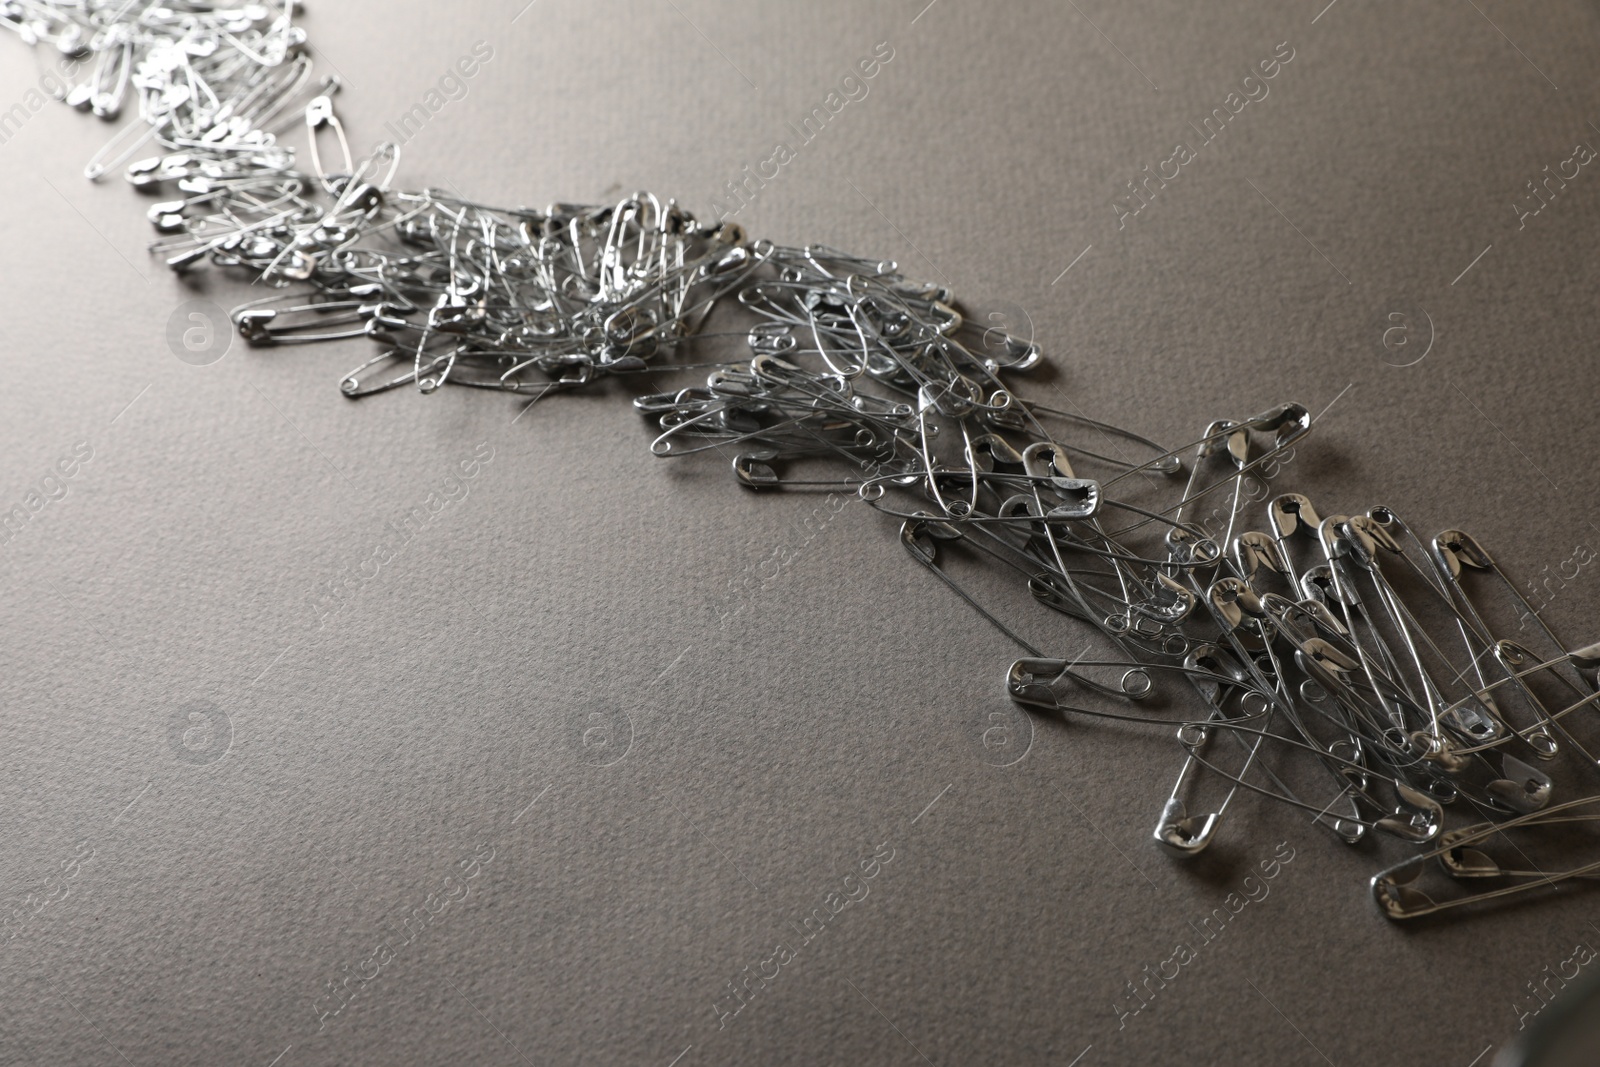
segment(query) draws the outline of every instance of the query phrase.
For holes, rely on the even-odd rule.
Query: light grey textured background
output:
[[[1295,814],[1246,800],[1203,862],[1179,867],[1145,843],[1178,762],[1170,738],[1023,718],[1003,695],[1008,644],[903,555],[890,524],[858,505],[823,523],[816,498],[743,494],[720,461],[657,461],[620,388],[558,398],[518,416],[517,402],[466,390],[346,402],[335,387],[364,344],[231,354],[206,368],[179,363],[164,339],[173,310],[196,295],[231,307],[244,290],[215,276],[192,292],[146,256],[145,202],[116,180],[91,187],[80,169],[111,128],[51,104],[0,146],[3,502],[9,508],[83,440],[94,455],[1,554],[6,590],[0,622],[0,872],[10,899],[40,898],[0,945],[0,1062],[21,1064],[732,1063],[1430,1064],[1464,1067],[1514,1029],[1523,984],[1596,933],[1597,897],[1581,893],[1446,924],[1401,928],[1381,920],[1365,892],[1378,852],[1341,849]],[[1169,442],[1289,398],[1328,412],[1281,482],[1341,512],[1385,502],[1424,532],[1460,524],[1487,542],[1521,581],[1599,544],[1593,344],[1600,173],[1588,166],[1520,229],[1516,201],[1579,142],[1600,143],[1593,2],[1311,0],[811,3],[352,0],[307,11],[313,44],[347,80],[339,112],[363,149],[481,39],[495,56],[405,149],[404,181],[452,186],[491,203],[586,202],[648,187],[702,213],[881,41],[895,50],[879,75],[738,216],[753,233],[892,257],[983,307],[1019,305],[1057,368],[1035,388]],[[1120,1030],[1112,1004],[1284,840],[1296,858],[1196,961]],[[1284,41],[1295,58],[1125,229],[1111,204]],[[367,560],[389,520],[441,491],[481,443],[494,454],[422,535],[319,629],[315,590]],[[1548,615],[1576,644],[1594,640],[1600,577],[1590,568],[1556,594]],[[793,927],[880,846],[893,857],[812,943]],[[714,1005],[783,941],[799,956],[720,1030]],[[38,72],[18,41],[0,41],[0,108],[22,99]],[[328,984],[368,965],[381,941],[392,954],[342,1013],[321,1019]],[[197,700],[221,709],[232,744],[200,733],[174,744]],[[1028,632],[1065,649],[1072,624],[1033,612]],[[407,940],[401,915],[466,890]],[[1388,313],[1407,313],[1408,349],[1382,347]]]

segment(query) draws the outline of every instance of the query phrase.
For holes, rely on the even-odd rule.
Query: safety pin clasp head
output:
[[[307,103],[304,114],[307,127],[314,130],[330,122],[334,116],[334,111],[331,97],[325,93],[314,98]]]
[[[1056,477],[1074,478],[1074,473],[1062,448],[1053,441],[1041,440],[1028,445],[1019,456],[1025,472],[1030,478],[1048,481]]]
[[[251,346],[271,346],[277,343],[271,325],[278,317],[275,309],[252,309],[237,313],[234,317],[235,325],[242,338]]]
[[[1325,685],[1331,682],[1336,685],[1341,683],[1340,675],[1350,674],[1360,669],[1360,663],[1323,638],[1312,638],[1305,641],[1295,652],[1295,658],[1302,670]]]
[[[1051,487],[1065,502],[1050,509],[1045,518],[1052,519],[1080,520],[1094,517],[1100,510],[1102,497],[1099,483],[1093,480],[1064,477],[1055,477],[1050,480]]]
[[[1392,520],[1375,517],[1391,515],[1386,508],[1373,508],[1368,514],[1351,516],[1347,524],[1353,531],[1357,531],[1366,539],[1362,542],[1365,546],[1369,540],[1373,546],[1391,554],[1398,554],[1402,552],[1401,544],[1396,540],[1388,527],[1392,524]]]
[[[1195,593],[1164,573],[1156,573],[1156,587],[1151,598],[1135,605],[1136,610],[1142,614],[1168,624],[1174,624],[1180,622],[1191,614],[1197,602]]]
[[[925,566],[932,566],[936,563],[937,551],[936,542],[929,529],[928,523],[923,520],[913,519],[905,521],[902,525],[900,533],[902,544],[913,558]]]
[[[1215,614],[1224,622],[1229,632],[1239,629],[1248,620],[1264,620],[1267,614],[1261,599],[1245,580],[1229,577],[1218,580],[1213,584],[1207,594]]]
[[[1441,905],[1428,894],[1414,884],[1422,873],[1419,866],[1407,880],[1402,881],[1393,873],[1383,873],[1373,877],[1371,887],[1373,898],[1388,919],[1403,920],[1423,916],[1439,910]]]
[[[1338,544],[1354,557],[1361,566],[1369,570],[1378,566],[1379,549],[1392,555],[1400,553],[1400,546],[1383,527],[1365,515],[1355,515],[1344,519],[1333,532],[1338,539]]]
[[[1014,661],[1008,670],[1006,684],[1008,694],[1015,702],[1052,711],[1060,711],[1062,706],[1051,683],[1066,665],[1061,660],[1026,658]],[[908,541],[907,548],[913,548]]]
[[[1345,590],[1335,578],[1332,568],[1327,564],[1321,564],[1307,570],[1301,577],[1300,590],[1305,600],[1321,604],[1326,608],[1330,604],[1337,604],[1345,608],[1357,606],[1353,603],[1354,597]]]
[[[1233,452],[1233,438],[1244,435],[1248,432],[1238,423],[1229,419],[1218,419],[1208,424],[1204,435],[1196,450],[1196,460],[1204,460],[1215,454],[1220,447]]]
[[[1003,464],[1011,466],[1023,466],[1023,457],[1005,438],[995,433],[987,433],[972,439],[967,449],[967,457],[969,462],[985,472],[992,471],[995,464]]]
[[[1157,844],[1170,854],[1184,858],[1190,858],[1205,850],[1213,839],[1218,822],[1218,814],[1212,813],[1189,817],[1182,799],[1173,797],[1166,802],[1153,836]]]
[[[1378,820],[1375,827],[1393,836],[1415,843],[1426,843],[1437,837],[1442,830],[1444,817],[1442,806],[1436,800],[1402,782],[1395,782],[1395,788],[1399,803],[1393,813]]]
[[[1472,535],[1459,530],[1446,530],[1435,536],[1432,545],[1436,557],[1448,570],[1452,578],[1459,577],[1463,565],[1479,570],[1494,569],[1494,560],[1487,551]]]
[[[1477,850],[1460,846],[1445,849],[1439,856],[1440,864],[1454,878],[1493,878],[1502,876],[1502,869],[1499,864],[1486,854]]]
[[[1452,731],[1472,739],[1473,743],[1481,743],[1499,740],[1505,733],[1505,727],[1498,717],[1498,709],[1488,692],[1473,693],[1474,700],[1451,707],[1439,713],[1439,721]]]
[[[1309,432],[1312,420],[1309,410],[1302,404],[1289,402],[1247,419],[1243,426],[1258,431],[1276,431],[1276,448],[1282,448]]]
[[[766,460],[776,457],[767,453],[742,453],[734,457],[732,465],[735,474],[741,485],[753,489],[766,489],[778,487],[779,478],[775,470]]]
[[[1314,531],[1321,526],[1321,519],[1309,498],[1302,494],[1290,493],[1277,496],[1269,505],[1269,520],[1278,539],[1290,537],[1302,527]]]
[[[1296,609],[1302,610],[1319,624],[1331,632],[1346,638],[1350,632],[1344,624],[1328,607],[1323,601],[1308,598],[1295,604]]]
[[[1286,570],[1277,542],[1261,531],[1250,531],[1237,535],[1233,545],[1233,554],[1241,572],[1247,581],[1251,579],[1263,568],[1274,574],[1283,574]]]
[[[1430,820],[1422,813],[1403,813],[1386,816],[1376,821],[1376,828],[1400,839],[1414,843],[1425,843],[1432,840],[1438,834],[1441,823]]]
[[[1549,776],[1510,754],[1504,754],[1502,758],[1501,777],[1490,782],[1486,789],[1490,797],[1503,807],[1519,814],[1528,814],[1542,809],[1547,806],[1553,791],[1553,782]]]
[[[1215,704],[1221,695],[1222,686],[1226,684],[1243,688],[1249,685],[1250,679],[1246,672],[1231,655],[1214,644],[1202,643],[1192,647],[1183,660],[1184,669],[1190,673],[1190,681],[1201,693],[1209,703]],[[1184,736],[1180,735],[1180,741],[1187,744]]]
[[[1568,659],[1577,670],[1587,672],[1592,672],[1600,670],[1600,641],[1568,653]]]

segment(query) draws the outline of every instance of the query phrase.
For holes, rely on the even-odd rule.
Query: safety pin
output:
[[[1446,841],[1427,852],[1407,859],[1381,871],[1372,877],[1370,884],[1373,897],[1385,916],[1394,920],[1412,919],[1455,908],[1477,904],[1559,884],[1600,870],[1600,861],[1553,874],[1544,874],[1521,883],[1440,901],[1418,885],[1425,862],[1518,827],[1563,822],[1553,816],[1596,804],[1600,796],[1591,796],[1563,803],[1544,810],[1497,823],[1483,823],[1452,833]],[[1410,869],[1410,878],[1400,877]]]
[[[1443,811],[1438,801],[1397,778],[1381,774],[1366,766],[1352,763],[1342,795],[1364,800],[1377,811],[1385,813],[1374,819],[1362,819],[1358,815],[1339,818],[1352,824],[1379,831],[1412,843],[1425,843],[1437,837],[1443,828]],[[1193,753],[1197,763],[1240,787],[1286,804],[1323,815],[1331,809],[1331,804],[1319,809],[1290,795],[1278,794],[1245,779],[1242,774],[1235,776],[1212,764],[1181,736],[1180,741]],[[1284,736],[1245,726],[1235,721],[1217,720],[1206,724],[1216,729],[1230,730],[1317,753],[1321,757],[1338,760],[1336,755],[1322,752],[1314,746]],[[1381,804],[1360,784],[1361,780],[1374,777],[1386,782],[1395,792],[1396,802],[1392,805]]]
[[[1324,519],[1317,529],[1317,535],[1339,602],[1343,605],[1349,644],[1356,653],[1359,664],[1394,725],[1402,729],[1408,729],[1407,711],[1425,708],[1437,734],[1436,704],[1412,691],[1387,642],[1377,627],[1375,615],[1360,594],[1349,562],[1353,550],[1348,516],[1336,515]],[[1372,647],[1362,640],[1363,631],[1368,634]]]
[[[1039,650],[1018,635],[982,606],[937,564],[937,540],[932,531],[939,527],[937,520],[924,519],[904,522],[900,534],[901,543],[912,557],[935,575],[964,601],[1015,643],[1035,657],[1043,656]],[[940,535],[947,539],[960,535],[953,532]]]
[[[1185,801],[1178,796],[1192,768],[1200,765],[1198,749],[1210,739],[1210,729],[1185,724],[1179,728],[1178,737],[1186,752],[1185,759],[1163,808],[1153,835],[1155,842],[1172,855],[1188,859],[1205,850],[1214,838],[1217,827],[1237,792],[1237,781],[1229,790],[1217,810],[1190,817]],[[1246,719],[1262,718],[1269,724],[1273,704],[1245,681],[1242,670],[1226,672],[1236,679],[1232,684],[1240,690],[1242,717]],[[1191,674],[1188,680],[1212,708],[1211,722],[1221,722],[1229,719],[1223,707],[1222,683],[1209,679],[1204,681]],[[1190,651],[1184,661],[1187,668],[1198,668],[1209,662],[1216,665],[1204,668],[1215,674],[1222,670],[1221,649],[1204,644]],[[1265,735],[1248,747],[1240,776],[1246,774],[1258,755]],[[1251,697],[1261,700],[1262,706],[1254,712],[1242,706]]]
[[[1491,629],[1484,620],[1462,583],[1461,578],[1464,569],[1486,571],[1494,575],[1533,619],[1540,630],[1553,648],[1561,649],[1564,645],[1484,547],[1471,535],[1459,530],[1448,530],[1433,538],[1433,557],[1445,581],[1460,599],[1481,636],[1491,644],[1494,640]],[[1592,682],[1579,672],[1579,681]],[[1583,691],[1576,684],[1569,682],[1576,691]]]
[[[1479,661],[1483,654],[1475,650],[1467,621],[1461,616],[1445,582],[1424,551],[1425,567],[1408,556],[1396,533],[1422,549],[1421,543],[1391,509],[1380,506],[1350,520],[1347,540],[1363,570],[1374,585],[1397,633],[1406,645],[1421,682],[1436,713],[1435,722],[1443,721],[1459,734],[1475,742],[1500,738],[1507,730],[1492,698],[1485,697],[1480,706],[1469,705],[1447,713],[1441,710],[1447,706],[1439,686],[1422,663],[1416,641],[1418,637],[1448,670],[1454,665],[1412,613],[1388,579],[1382,565],[1383,558],[1400,558],[1452,615],[1469,654],[1469,667],[1454,672],[1448,684],[1454,685],[1468,669],[1476,672],[1481,683],[1485,682]]]
[[[1480,700],[1502,687],[1515,687],[1516,676],[1527,677],[1568,664],[1584,669],[1600,664],[1600,643],[1518,670],[1502,667],[1508,677],[1484,685],[1481,689],[1474,690],[1470,696],[1451,705],[1452,709],[1463,705],[1469,700]],[[1585,697],[1558,711],[1547,713],[1550,719],[1557,720],[1600,699],[1600,692]],[[1507,738],[1501,739],[1463,749],[1464,752],[1477,752],[1493,748],[1505,742]],[[1520,731],[1513,729],[1512,734],[1520,733],[1525,735],[1544,726],[1540,723]]]
[[[97,55],[95,67],[88,81],[73,88],[64,99],[67,104],[81,110],[92,110],[97,117],[109,120],[115,119],[120,112],[128,83],[132,61],[133,43],[125,24],[113,23],[97,34],[90,47]]]
[[[1600,761],[1567,730],[1560,720],[1551,714],[1529,684],[1527,678],[1516,669],[1524,663],[1538,659],[1528,649],[1511,640],[1500,640],[1494,648],[1495,657],[1505,670],[1513,687],[1533,710],[1543,733],[1535,736],[1548,737],[1548,729],[1557,732],[1593,766],[1600,767]],[[1581,697],[1578,703],[1562,710],[1562,716],[1600,698],[1600,691],[1587,694],[1558,673],[1551,671],[1552,675]],[[1548,743],[1553,751],[1553,740]],[[1535,744],[1538,751],[1537,740],[1529,742]]]
[[[1372,580],[1380,600],[1390,617],[1392,626],[1408,650],[1432,713],[1432,732],[1437,736],[1442,726],[1447,727],[1460,737],[1473,744],[1484,742],[1494,743],[1507,736],[1507,726],[1499,708],[1487,691],[1481,688],[1472,692],[1468,701],[1448,702],[1421,660],[1421,653],[1414,636],[1420,636],[1429,649],[1449,668],[1450,662],[1389,584],[1374,560],[1374,565],[1364,572]],[[1482,656],[1475,656],[1469,667],[1454,673],[1449,684],[1459,681],[1466,669],[1476,669]],[[1534,743],[1541,758],[1547,758],[1547,754]],[[1445,606],[1453,612],[1454,605],[1447,598]],[[1517,734],[1526,741],[1529,735]]]
[[[369,303],[358,300],[342,300],[310,303],[278,308],[245,306],[235,310],[231,316],[240,335],[252,346],[310,343],[369,335],[369,322],[398,323],[401,310],[382,302]],[[350,329],[318,333],[329,326],[351,325]]]
[[[1136,433],[1074,412],[1069,412],[1018,398],[1015,403],[1018,412],[1035,418],[1040,413],[1091,427],[1105,434],[1137,443],[1154,451],[1158,456],[1145,468],[1155,473],[1168,476],[1179,473],[1183,468],[1182,460],[1176,453],[1155,442]],[[1131,471],[1135,466],[1133,462],[1107,456],[1067,442],[1057,442],[1070,452]],[[1005,416],[1007,412],[1003,410],[985,413],[985,419],[994,425],[1003,427],[1010,421]],[[1051,436],[1038,427],[1041,436]]]
[[[1488,683],[1481,666],[1482,657],[1489,654],[1493,639],[1476,633],[1475,622],[1462,615],[1450,590],[1450,585],[1437,558],[1391,508],[1379,505],[1369,509],[1368,514],[1372,521],[1387,530],[1401,549],[1399,555],[1414,575],[1423,581],[1440,599],[1453,618],[1468,658],[1468,667],[1456,673],[1452,681],[1459,680],[1470,669],[1478,678],[1480,690]],[[1483,704],[1483,709],[1492,721],[1499,724],[1499,712],[1491,696]],[[1405,549],[1401,539],[1413,546],[1423,561],[1420,565]]]
[[[156,137],[158,127],[150,125],[138,118],[125,123],[91,158],[84,170],[85,177],[95,182],[108,171],[122,165],[147,142]]]
[[[1311,431],[1311,420],[1308,409],[1296,403],[1288,403],[1268,410],[1241,422],[1222,420],[1226,426],[1209,433],[1202,439],[1172,450],[1170,455],[1178,455],[1231,436],[1241,430],[1276,431],[1277,436],[1271,449],[1240,467],[1235,476],[1252,471],[1301,439]],[[1156,469],[1164,461],[1164,457],[1137,466],[1107,481],[1108,486],[1145,470]],[[1232,478],[1192,494],[1186,490],[1184,497],[1175,508],[1206,495]]]
[[[330,196],[338,196],[349,181],[355,167],[343,126],[334,109],[330,93],[338,90],[337,78],[329,78],[324,81],[325,92],[311,100],[304,110],[308,149],[316,175]],[[330,174],[323,164],[318,145],[318,133],[324,129],[329,129],[335,134],[344,164],[344,170]]]
[[[1461,581],[1463,568],[1491,572],[1533,616],[1539,628],[1554,648],[1561,649],[1561,643],[1481,544],[1470,535],[1458,530],[1448,530],[1436,536],[1432,542],[1433,558],[1444,582],[1465,610],[1464,618],[1470,621],[1480,637],[1496,648],[1496,660],[1507,673],[1507,678],[1532,706],[1542,720],[1545,715],[1542,705],[1517,674],[1502,658],[1491,630]],[[1543,758],[1553,758],[1559,750],[1554,738],[1542,724],[1531,733],[1515,731],[1534,745]],[[1593,686],[1579,685],[1555,667],[1571,665],[1571,658],[1563,656],[1546,662],[1552,665],[1551,673],[1576,693],[1583,693]],[[1588,683],[1581,672],[1575,672],[1579,682]]]
[[[412,353],[391,348],[364,362],[345,376],[340,383],[341,392],[348,398],[355,399],[386,391],[416,381],[417,370]],[[406,370],[397,377],[372,384],[362,381],[362,373],[386,361],[403,362],[407,364]],[[425,369],[425,373],[430,372],[441,363],[454,355],[453,349],[449,352],[437,354]]]
[[[1546,806],[1553,785],[1549,777],[1507,753],[1502,752],[1500,769],[1473,757],[1485,747],[1469,748],[1456,747],[1441,736],[1420,731],[1407,732],[1402,728],[1379,730],[1376,722],[1367,718],[1380,752],[1393,753],[1390,761],[1399,768],[1401,756],[1409,763],[1422,763],[1449,779],[1451,790],[1464,791],[1501,810],[1526,813]],[[1296,662],[1321,686],[1354,712],[1366,702],[1343,677],[1358,667],[1354,658],[1339,652],[1324,639],[1298,636],[1291,626],[1279,631],[1297,646]],[[1279,614],[1274,604],[1268,604],[1269,613]]]

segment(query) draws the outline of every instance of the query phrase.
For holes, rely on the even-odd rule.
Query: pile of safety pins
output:
[[[1420,540],[1389,507],[1323,518],[1305,495],[1281,494],[1267,502],[1266,530],[1234,531],[1252,485],[1311,430],[1308,409],[1290,403],[1247,419],[1212,421],[1198,440],[1173,450],[1078,414],[1023,400],[1006,382],[1042,362],[1038,346],[967,320],[944,289],[907,281],[892,263],[747,239],[736,224],[704,225],[674,203],[638,193],[614,205],[499,210],[432,191],[395,190],[397,147],[356,163],[332,104],[333,81],[316,86],[295,5],[125,0],[0,0],[0,25],[86,63],[87,79],[61,97],[109,120],[136,98],[137,114],[89,164],[91,179],[120,167],[133,185],[162,197],[148,213],[165,238],[153,246],[173,269],[234,268],[277,293],[237,309],[233,322],[252,346],[370,336],[381,351],[341,380],[351,398],[411,384],[426,393],[448,383],[541,397],[610,376],[710,369],[702,384],[638,397],[634,406],[660,428],[650,450],[661,457],[718,450],[750,490],[846,490],[899,521],[902,546],[1026,652],[1005,676],[1010,698],[1042,713],[1096,716],[1175,732],[1183,765],[1156,823],[1155,841],[1179,857],[1206,849],[1239,789],[1301,809],[1344,844],[1385,837],[1415,849],[1371,881],[1383,913],[1399,920],[1600,874],[1591,824],[1600,820],[1600,796],[1561,797],[1593,773],[1599,644],[1570,653],[1480,544],[1459,530]],[[1073,658],[1053,657],[1015,633],[950,574],[976,561],[1012,573],[1037,605],[1086,625],[1091,646]],[[702,327],[715,308],[742,318],[736,359],[689,364],[679,354],[716,336]],[[294,125],[306,129],[311,167],[303,171],[278,136]],[[1193,519],[1202,501],[1226,501],[1224,529]],[[1532,625],[1531,644],[1505,637]]]

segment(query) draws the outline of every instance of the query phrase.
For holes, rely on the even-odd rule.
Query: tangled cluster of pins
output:
[[[233,312],[234,325],[251,346],[285,345],[369,336],[379,351],[340,382],[351,398],[408,385],[426,393],[450,384],[541,396],[613,376],[710,369],[702,384],[639,396],[634,406],[660,430],[650,447],[660,457],[719,451],[743,486],[755,491],[848,491],[898,521],[902,547],[1020,648],[1004,679],[1010,698],[1041,714],[1108,718],[1176,736],[1179,769],[1155,815],[1154,841],[1175,856],[1196,856],[1224,832],[1224,816],[1241,791],[1291,805],[1346,846],[1384,837],[1412,847],[1370,883],[1383,914],[1401,920],[1600,876],[1590,825],[1600,818],[1600,797],[1581,792],[1600,766],[1592,746],[1600,644],[1570,652],[1480,543],[1457,529],[1423,540],[1389,506],[1324,517],[1304,494],[1268,495],[1259,528],[1243,529],[1255,486],[1312,428],[1308,410],[1296,403],[1209,424],[1197,440],[1173,450],[1075,413],[1024,400],[1008,384],[1042,363],[1037,345],[967,320],[947,290],[906,280],[893,263],[748,239],[735,224],[705,225],[674,203],[638,193],[614,205],[495,209],[436,191],[396,190],[399,151],[391,145],[356,163],[333,105],[334,81],[316,84],[295,4],[225,4],[194,0],[0,0],[0,25],[76,61],[86,74],[61,97],[106,119],[137,111],[87,167],[90,179],[117,170],[154,200],[148,216],[164,237],[153,248],[176,271],[232,267],[273,293]],[[1058,612],[1083,625],[1088,647],[1066,658],[1019,634],[950,573],[977,561],[1013,575],[1034,628]],[[703,326],[717,307],[742,318],[737,359],[693,364],[682,354],[712,335]],[[308,168],[278,138],[291,126],[306,131]]]

